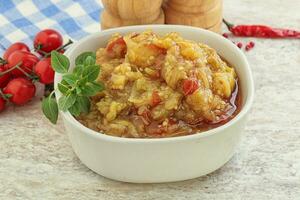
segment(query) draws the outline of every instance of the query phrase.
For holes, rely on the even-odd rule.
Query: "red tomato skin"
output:
[[[196,91],[199,87],[198,81],[195,79],[185,79],[183,82],[183,91],[185,96],[192,94]]]
[[[39,78],[39,82],[43,83],[44,84],[50,84],[54,82],[54,75],[55,73],[51,65],[51,57],[40,60],[34,67],[34,72]]]
[[[19,78],[12,79],[7,85],[4,89],[3,92],[4,94],[8,94],[13,95],[8,100],[16,105],[23,105],[29,101],[34,97],[36,89],[34,84],[30,81],[24,78],[18,77]]]
[[[0,98],[0,112],[2,112],[5,108],[6,101],[1,97]]]
[[[120,58],[124,57],[127,51],[127,47],[126,43],[123,38],[124,37],[119,37],[119,38],[111,42],[107,45],[106,50],[108,55],[113,58],[118,57],[122,57]]]
[[[7,60],[12,53],[18,50],[23,51],[30,52],[30,50],[28,46],[24,43],[20,42],[15,42],[17,43],[14,43],[6,49],[5,54],[4,52],[3,59],[6,60]]]
[[[149,48],[156,52],[158,52],[158,54],[161,54],[166,55],[167,51],[167,50],[158,46],[154,44],[149,44],[148,47]]]
[[[52,51],[53,50],[55,50],[63,45],[63,39],[60,33],[55,30],[51,29],[46,29],[41,31],[35,36],[34,41],[34,45],[35,49],[39,49],[38,48],[41,44],[41,46],[40,50],[42,51],[37,50],[38,53],[43,54],[41,51],[48,53]]]
[[[157,91],[153,91],[152,95],[151,106],[154,107],[158,105],[161,101],[161,99]]]
[[[8,68],[11,68],[15,66],[20,63],[21,63],[20,68],[24,70],[25,72],[30,73],[31,73],[35,64],[39,61],[38,57],[33,54],[29,52],[21,51],[14,51],[9,57],[7,61],[8,61]],[[16,77],[19,77],[24,76],[24,73],[18,69],[15,69],[11,71],[11,74]]]
[[[11,76],[10,73],[7,73],[1,76],[0,77],[0,88],[2,88],[6,86],[9,81]],[[6,67],[4,66],[0,66],[0,73],[4,73],[2,72],[6,71]]]
[[[151,112],[149,110],[145,110],[141,115],[142,116],[142,120],[144,124],[149,125],[151,121]]]

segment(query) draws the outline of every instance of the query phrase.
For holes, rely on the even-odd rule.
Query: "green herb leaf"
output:
[[[90,56],[95,59],[96,59],[96,55],[95,52],[85,52],[81,54],[76,58],[75,63],[76,67],[78,65],[84,65],[85,61],[86,60],[88,56]]]
[[[78,82],[78,86],[80,87],[85,86],[87,82],[88,82],[87,77],[82,77]]]
[[[68,110],[72,115],[76,116],[76,117],[80,115],[81,112],[79,104],[78,105],[77,100]]]
[[[75,82],[78,81],[78,76],[77,75],[72,73],[73,74],[67,74],[63,75],[63,81],[64,81],[73,86],[77,83]]]
[[[82,95],[88,96],[92,96],[96,95],[96,94],[104,89],[104,85],[99,83],[93,82],[88,82],[82,89]]]
[[[4,97],[8,99],[12,97],[14,95],[10,94],[1,94],[5,96]]]
[[[77,102],[80,108],[80,111],[86,113],[88,113],[90,109],[90,101],[88,97],[84,96],[78,96],[77,101],[76,99],[76,104]]]
[[[58,104],[60,110],[65,111],[69,109],[74,104],[76,100],[76,95],[72,93],[69,94],[65,96],[61,96],[59,99]]]
[[[85,52],[81,54],[77,57],[75,61],[76,65],[72,73],[66,74],[68,71],[70,66],[70,62],[67,57],[61,54],[56,51],[51,51],[51,59],[52,65],[55,71],[59,73],[64,73],[62,80],[57,86],[62,95],[57,102],[53,96],[54,92],[50,93],[49,97],[43,99],[42,106],[43,112],[48,119],[53,123],[57,123],[58,114],[58,110],[66,111],[68,110],[73,116],[78,116],[82,113],[88,113],[90,109],[91,105],[90,101],[89,96],[93,96],[104,89],[104,85],[95,81],[97,79],[100,72],[100,66],[96,65],[96,54],[93,52]]]
[[[76,87],[76,94],[78,95],[82,93],[82,91],[80,87]]]
[[[53,95],[51,95],[46,98],[43,99],[42,104],[42,110],[45,116],[54,124],[56,124],[58,117],[58,106],[56,101],[55,98],[50,97]]]
[[[78,65],[74,68],[73,73],[77,74],[79,77],[82,73],[84,68],[84,65],[80,64],[81,65]]]
[[[64,73],[68,72],[68,71],[70,64],[69,60],[65,55],[61,54],[60,53],[56,51],[52,51],[51,54],[51,64],[54,70],[59,73]]]
[[[96,80],[100,72],[100,67],[97,65],[91,65],[89,66],[88,66],[83,69],[82,76],[87,78],[88,81],[92,81]]]
[[[71,86],[64,80],[61,81],[61,82],[57,84],[58,89],[61,93],[65,95],[65,94],[69,93],[68,92],[71,88]]]
[[[84,65],[87,66],[91,65],[95,65],[96,61],[96,58],[91,56],[87,56],[87,57],[84,62]]]
[[[83,112],[85,113],[88,113],[90,109],[90,101],[88,97],[82,96],[77,96],[75,103],[68,109],[72,115],[77,116],[81,115],[79,114]]]
[[[61,93],[65,95],[66,94],[67,94],[69,90],[68,86],[65,85],[61,83],[58,83],[57,88],[58,86],[58,89]]]

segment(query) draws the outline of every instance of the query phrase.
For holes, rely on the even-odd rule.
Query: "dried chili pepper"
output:
[[[223,21],[231,33],[232,32],[235,36],[246,37],[253,37],[272,38],[299,38],[300,40],[300,31],[292,30],[290,29],[274,28],[268,26],[260,25],[235,25],[230,23],[223,19]]]

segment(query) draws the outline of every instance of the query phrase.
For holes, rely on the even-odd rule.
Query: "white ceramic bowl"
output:
[[[240,86],[242,93],[242,108],[239,114],[233,119],[224,125],[211,130],[193,135],[159,139],[140,139],[122,138],[105,135],[94,131],[80,124],[69,112],[61,113],[67,132],[73,148],[78,157],[88,168],[105,177],[116,180],[127,182],[141,183],[168,182],[185,180],[195,178],[213,172],[222,166],[232,157],[241,137],[246,120],[246,117],[252,104],[254,93],[254,87],[251,70],[244,54],[230,41],[217,34],[202,29],[185,26],[169,25],[146,25],[144,26],[134,26],[112,29],[92,34],[74,44],[65,54],[71,61],[71,66],[73,66],[76,56],[85,51],[93,51],[106,44],[110,36],[114,33],[119,33],[124,34],[132,32],[140,32],[150,28],[158,34],[163,34],[171,32],[177,32],[182,36],[187,39],[207,44],[213,48],[235,68],[240,80]],[[61,79],[61,74],[55,74],[55,86]],[[56,92],[56,97],[60,96],[59,92]]]

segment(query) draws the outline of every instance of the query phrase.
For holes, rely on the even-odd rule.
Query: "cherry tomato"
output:
[[[123,38],[124,37],[119,37],[119,38],[111,42],[107,45],[106,49],[108,56],[113,58],[117,57],[122,58],[124,57],[127,51],[127,46]]]
[[[161,101],[161,99],[157,91],[153,91],[152,95],[151,106],[154,107],[158,105]]]
[[[3,59],[6,60],[7,60],[10,55],[14,52],[18,50],[23,51],[30,52],[30,50],[28,46],[25,43],[19,42],[15,43],[12,44],[12,45],[7,48],[3,56]]]
[[[198,81],[195,79],[185,79],[183,82],[183,89],[184,95],[189,95],[194,93],[199,87]]]
[[[30,81],[24,78],[19,77],[11,80],[4,89],[3,92],[4,94],[8,94],[12,95],[9,99],[9,101],[17,105],[22,105],[26,103],[32,99],[34,97],[36,89],[34,84]]]
[[[0,112],[4,110],[5,108],[6,101],[0,96]]]
[[[61,47],[63,43],[63,39],[60,33],[52,29],[46,29],[42,31],[41,31],[35,36],[34,41],[34,48],[37,49],[37,52],[43,55],[43,52],[49,53],[50,52],[53,50],[55,50],[60,47]],[[40,50],[42,51],[39,51]]]
[[[9,81],[11,76],[10,73],[5,73],[7,74],[3,74],[2,76],[0,75],[0,88],[2,88],[6,86]],[[0,74],[4,72],[6,71],[6,67],[4,66],[0,66]]]
[[[43,83],[44,84],[48,84],[53,83],[54,79],[54,75],[55,73],[51,65],[51,58],[46,58],[41,60],[35,65],[34,70],[35,74],[39,77],[39,82]]]
[[[7,61],[8,61],[8,68],[11,68],[17,65],[18,64],[20,64],[20,68],[26,72],[29,73],[31,73],[35,64],[39,61],[38,57],[33,54],[29,52],[21,51],[14,51],[9,57]],[[11,71],[12,75],[16,77],[24,76],[24,73],[18,69],[15,69]]]

